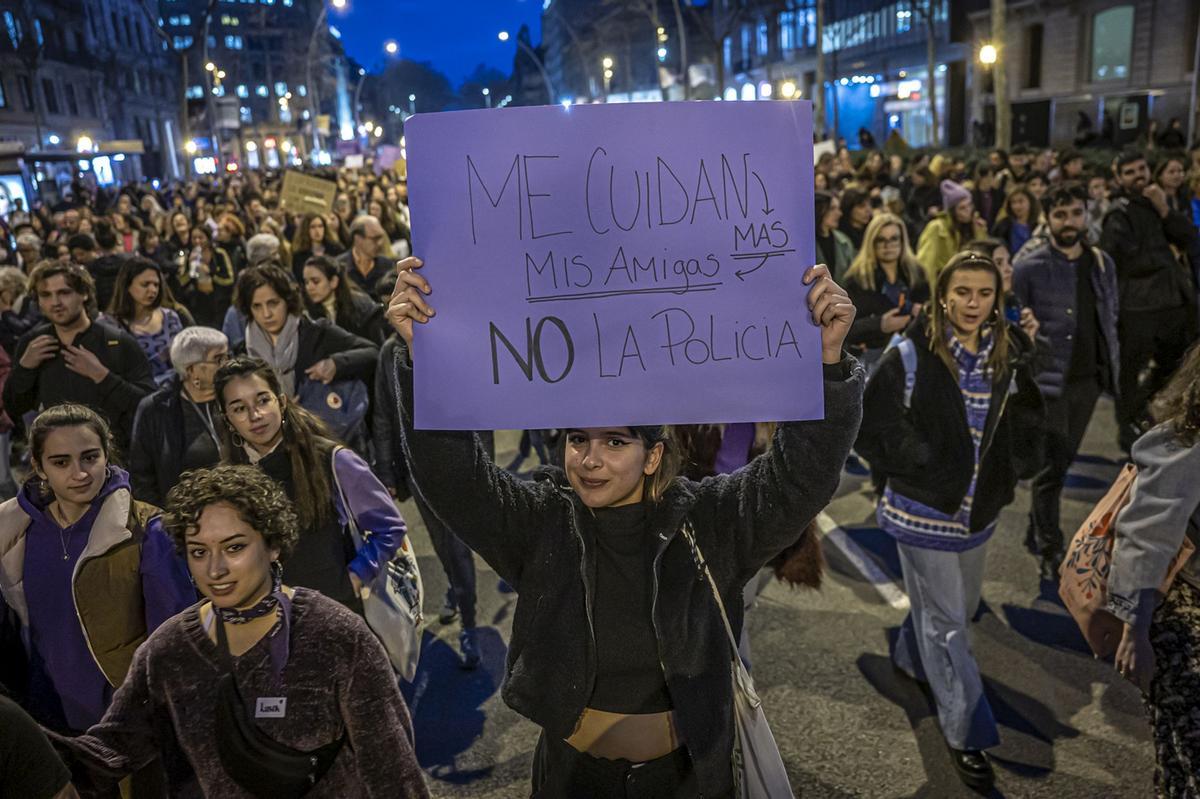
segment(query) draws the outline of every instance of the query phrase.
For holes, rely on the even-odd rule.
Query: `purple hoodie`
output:
[[[71,586],[75,567],[88,542],[92,526],[105,500],[117,490],[129,490],[128,473],[116,467],[110,467],[110,476],[82,518],[64,530],[50,516],[46,499],[27,481],[16,501],[30,518],[24,560],[24,584],[29,610],[29,626],[24,632],[30,659],[29,710],[40,723],[53,729],[83,731],[100,720],[111,699],[112,689],[90,652],[74,603]],[[142,584],[147,634],[168,618],[197,601],[187,570],[164,530],[157,515],[148,522],[143,541],[139,571]]]

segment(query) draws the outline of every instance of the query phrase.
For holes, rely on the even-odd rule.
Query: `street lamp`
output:
[[[198,150],[197,144],[194,140],[190,139],[185,142],[184,148],[186,152],[190,155],[195,155]]]
[[[485,99],[486,105],[489,109],[491,107],[490,98],[490,89],[485,86],[482,90],[482,94]]]
[[[205,69],[209,72],[213,72],[217,69],[213,62],[210,61],[205,64]]]
[[[323,28],[327,30],[325,24],[327,20],[329,7],[322,3],[321,10],[317,18],[307,47],[305,64],[306,70],[306,91],[309,101],[310,110],[309,117],[312,133],[314,153],[320,150],[320,137],[318,121],[319,105],[318,90],[313,80],[312,63],[317,40]],[[330,5],[337,10],[342,12],[347,6],[347,0],[330,0]]]
[[[94,142],[88,135],[80,135],[77,140],[77,152],[86,153],[93,151],[94,147]]]
[[[556,92],[551,79],[542,60],[532,48],[523,40],[518,36],[515,41],[520,49],[526,53],[538,69],[542,77],[545,84],[550,104],[555,102]],[[500,31],[498,37],[500,41],[505,42],[509,40],[510,36],[507,31]]]
[[[794,81],[785,81],[780,88],[781,95],[786,99],[791,99],[796,96],[797,87]]]
[[[604,83],[604,91],[606,99],[610,92],[612,79],[614,75],[613,67],[615,61],[610,57],[604,57],[602,60]]]
[[[989,66],[994,65],[997,60],[997,49],[991,44],[985,44],[980,48],[979,55],[979,59],[982,64]]]
[[[389,55],[396,55],[399,50],[399,46],[397,42],[393,40],[390,40],[385,43],[385,52]]]

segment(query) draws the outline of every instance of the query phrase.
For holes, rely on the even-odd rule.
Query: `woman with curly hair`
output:
[[[1200,549],[1200,405],[1200,348],[1197,344],[1151,407],[1157,425],[1136,441],[1130,454],[1139,469],[1130,501],[1118,517],[1108,588],[1108,609],[1125,623],[1115,662],[1118,672],[1139,686],[1146,696],[1156,750],[1156,788],[1160,797],[1200,796],[1200,719],[1195,710],[1200,704],[1200,556],[1193,551],[1164,599],[1157,591],[1186,538]]]
[[[126,775],[164,754],[171,796],[427,797],[428,793],[413,749],[411,720],[383,647],[359,617],[316,591],[283,585],[278,561],[290,555],[298,539],[295,513],[285,494],[270,478],[251,466],[222,466],[187,473],[169,495],[165,526],[204,600],[167,621],[136,651],[129,674],[101,721],[79,737],[53,739],[72,759],[77,778],[109,779]],[[281,759],[301,763],[298,775],[277,768]]]

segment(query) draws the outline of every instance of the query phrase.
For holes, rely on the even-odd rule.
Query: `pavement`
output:
[[[948,799],[979,796],[959,783],[939,732],[932,701],[919,684],[892,670],[888,648],[908,608],[894,545],[874,524],[874,502],[864,475],[845,473],[837,497],[820,520],[828,569],[821,591],[794,590],[772,580],[748,617],[754,678],[797,795],[816,798],[913,797]],[[1051,585],[1039,581],[1035,560],[1022,546],[1030,494],[1023,483],[989,544],[982,606],[970,635],[989,699],[1000,726],[1002,744],[991,752],[998,776],[993,797],[1136,799],[1153,796],[1153,751],[1139,690],[1121,680],[1109,664],[1094,659]],[[506,707],[499,696],[516,594],[499,592],[497,576],[477,558],[482,665],[472,673],[457,668],[457,624],[442,626],[436,618],[447,583],[415,508],[410,501],[401,507],[411,526],[425,584],[428,625],[419,673],[406,693],[414,719],[417,756],[427,772],[433,797],[528,797],[529,771],[538,728]],[[1111,402],[1100,402],[1065,492],[1061,526],[1071,534],[1120,469]],[[506,464],[514,453],[519,434],[505,430],[497,435],[498,461]]]

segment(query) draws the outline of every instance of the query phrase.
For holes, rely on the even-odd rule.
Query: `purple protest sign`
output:
[[[804,101],[557,106],[417,115],[406,124],[414,252],[423,259],[436,318],[414,332],[416,426],[425,429],[487,429],[815,419],[823,416],[820,335],[807,310],[803,273],[814,261],[811,105]]]

